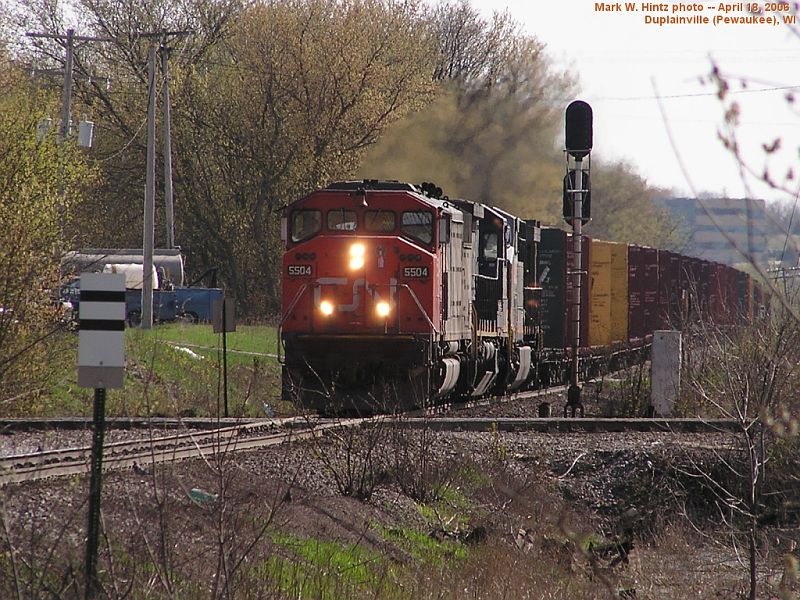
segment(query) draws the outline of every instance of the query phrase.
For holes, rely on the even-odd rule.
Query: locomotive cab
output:
[[[362,413],[385,409],[386,402],[402,406],[419,405],[441,389],[442,380],[454,377],[454,365],[448,362],[440,375],[440,346],[464,337],[462,329],[470,324],[464,271],[457,266],[462,254],[451,251],[452,240],[464,237],[462,212],[445,201],[427,197],[412,185],[394,182],[338,182],[286,207],[283,222],[286,247],[283,259],[281,342],[285,353],[284,396],[319,409],[352,409]]]

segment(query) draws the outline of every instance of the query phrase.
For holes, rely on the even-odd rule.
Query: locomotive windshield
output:
[[[329,230],[338,231],[355,231],[357,227],[357,215],[355,211],[342,209],[328,210],[327,217],[327,226]]]
[[[364,224],[366,229],[371,232],[386,233],[394,231],[396,219],[394,211],[380,210],[367,210],[364,214]]]
[[[433,213],[426,211],[410,211],[402,213],[401,222],[401,233],[424,244],[428,245],[433,242],[434,231],[433,226]]]
[[[292,213],[291,224],[291,238],[292,242],[299,242],[309,238],[321,230],[322,216],[320,210],[312,210],[304,209],[302,210],[297,210]]]

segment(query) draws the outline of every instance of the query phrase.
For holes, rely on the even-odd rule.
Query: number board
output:
[[[406,278],[425,278],[429,277],[429,267],[425,266],[417,266],[413,267],[403,267],[403,276]]]
[[[313,270],[311,265],[305,265],[291,264],[287,266],[287,275],[290,277],[308,276],[312,276]]]

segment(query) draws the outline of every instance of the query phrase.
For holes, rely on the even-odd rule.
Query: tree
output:
[[[56,148],[53,134],[37,140],[37,123],[53,105],[47,95],[36,91],[27,80],[27,76],[12,63],[4,52],[0,50],[0,137],[0,226],[0,401],[7,402],[24,393],[28,403],[37,393],[45,349],[39,343],[57,330],[57,313],[53,303],[52,290],[58,290],[60,253],[67,243],[64,232],[72,207],[77,204],[82,185],[88,181],[89,174],[79,153],[68,144]]]
[[[102,38],[109,41],[78,46],[74,54],[73,114],[90,116],[96,125],[94,149],[90,152],[105,176],[81,208],[77,221],[81,225],[71,231],[77,244],[98,247],[142,247],[142,201],[145,178],[146,137],[145,132],[148,99],[147,80],[147,60],[149,48],[160,43],[159,39],[139,37],[143,33],[192,30],[192,35],[177,39],[169,38],[172,49],[170,64],[179,74],[180,69],[204,69],[209,49],[226,35],[241,6],[239,0],[181,0],[177,2],[133,0],[122,4],[106,0],[75,0],[64,2],[45,0],[32,0],[20,8],[19,28],[63,36],[66,29],[63,13],[67,11],[78,19],[76,33]],[[35,37],[20,52],[20,57],[35,66],[63,68],[65,53],[62,41]],[[157,211],[157,244],[163,245],[163,211]],[[157,168],[158,189],[162,188],[162,170]],[[176,189],[177,204],[182,200],[180,190]]]
[[[139,247],[141,238],[141,198],[145,174],[143,125],[146,113],[146,57],[148,47],[155,42],[137,37],[135,32],[192,29],[193,35],[176,41],[170,60],[177,242],[184,248],[190,269],[199,272],[216,265],[246,314],[263,316],[277,313],[280,251],[277,210],[286,202],[332,179],[350,176],[362,153],[390,123],[428,100],[433,67],[428,37],[419,33],[420,10],[416,3],[391,0],[333,0],[258,2],[187,0],[178,3],[135,0],[122,6],[107,0],[75,0],[84,15],[86,32],[114,40],[83,50],[77,62],[79,75],[102,69],[114,76],[110,91],[97,79],[78,82],[75,96],[96,115],[100,155],[106,182],[84,212],[82,239],[95,245]],[[38,0],[32,11],[41,23],[53,23],[51,3]],[[64,53],[55,48],[49,52],[55,62]],[[155,240],[164,239],[158,226]]]
[[[798,438],[797,400],[798,333],[800,326],[796,286],[784,279],[781,287],[752,256],[744,253],[747,260],[746,269],[761,288],[769,310],[742,331],[719,329],[706,323],[695,338],[700,343],[684,354],[689,357],[699,349],[700,367],[687,377],[698,396],[722,415],[736,420],[746,468],[743,474],[728,462],[723,463],[740,485],[727,486],[701,468],[700,475],[706,479],[719,505],[727,508],[730,519],[726,522],[736,544],[746,539],[749,598],[757,598],[759,553],[757,531],[772,519],[776,510],[793,504],[797,496]],[[766,137],[760,145],[761,157],[739,137],[739,126],[745,111],[733,91],[751,92],[750,85],[759,79],[726,73],[712,60],[708,79],[719,99],[723,118],[717,133],[723,147],[738,163],[739,175],[747,197],[754,198],[751,183],[756,180],[793,200],[793,206],[783,211],[768,207],[766,217],[782,235],[779,254],[782,261],[798,254],[798,243],[793,234],[797,195],[795,163],[797,148],[788,146],[781,134]],[[784,598],[794,597],[791,582],[797,583],[798,562],[790,552],[784,556],[784,574],[779,591]],[[770,83],[771,91],[786,90],[782,100],[796,114],[796,97],[791,87],[782,88]],[[765,489],[768,464],[770,468],[771,491]],[[787,25],[794,38],[799,34],[796,26]],[[748,209],[747,226],[752,227],[752,217]],[[703,197],[692,188],[695,197]]]
[[[777,516],[792,511],[797,493],[797,480],[794,474],[797,467],[796,447],[782,458],[785,470],[773,469],[767,486],[767,466],[781,459],[785,446],[780,434],[796,417],[798,406],[795,392],[800,381],[800,325],[781,304],[776,304],[771,312],[757,311],[752,323],[737,327],[715,322],[704,315],[686,332],[688,365],[684,376],[688,383],[687,396],[694,398],[701,413],[735,421],[740,462],[720,456],[722,468],[714,472],[699,466],[693,475],[703,480],[730,532],[733,545],[745,545],[749,580],[749,598],[756,599],[760,556],[758,537],[762,526],[781,519]]]
[[[364,177],[403,179],[413,182],[433,181],[451,196],[459,196],[497,206],[521,217],[538,219],[549,225],[562,225],[561,202],[565,160],[560,145],[564,109],[577,88],[575,77],[553,68],[543,44],[527,34],[505,13],[496,13],[487,20],[466,1],[440,4],[429,12],[429,26],[439,47],[433,75],[438,84],[436,101],[391,129],[367,155],[358,172]],[[656,192],[627,165],[593,161],[593,222],[587,233],[595,237],[661,246],[679,237],[653,202]]]
[[[186,204],[181,233],[195,262],[205,265],[220,264],[231,288],[251,314],[278,313],[280,269],[278,210],[286,203],[330,180],[350,176],[365,149],[374,142],[387,125],[426,101],[430,93],[428,41],[415,30],[419,10],[414,4],[380,0],[350,1],[317,0],[312,2],[289,1],[254,5],[245,12],[229,39],[214,50],[213,61],[219,66],[206,74],[187,75],[176,112],[185,124],[176,137],[179,181],[191,203]]]
[[[369,155],[359,172],[370,177],[404,178],[413,181],[432,180],[452,196],[460,196],[500,206],[521,216],[556,219],[556,208],[550,205],[561,183],[560,153],[555,144],[563,101],[572,91],[571,78],[551,68],[543,45],[535,38],[525,35],[507,14],[496,14],[488,21],[466,2],[441,4],[428,15],[429,27],[438,45],[437,61],[433,73],[438,85],[435,103],[392,130]]]

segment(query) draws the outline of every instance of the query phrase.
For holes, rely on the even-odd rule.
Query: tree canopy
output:
[[[90,172],[79,152],[69,144],[56,146],[53,132],[37,136],[37,124],[47,114],[43,108],[52,104],[50,95],[33,89],[26,73],[15,67],[4,52],[0,50],[0,176],[0,316],[0,398],[36,392],[34,382],[42,366],[36,341],[45,337],[58,328],[58,313],[50,291],[58,288],[60,251],[72,243],[66,233],[72,206],[79,201],[82,188],[90,182]]]
[[[88,155],[102,175],[85,200],[73,207],[67,230],[78,246],[140,247],[142,238],[142,202],[145,174],[148,50],[162,42],[158,32],[191,32],[165,38],[169,53],[176,234],[193,274],[219,266],[222,280],[247,315],[262,318],[278,314],[280,249],[278,212],[284,204],[332,180],[357,176],[437,182],[449,194],[493,204],[521,216],[558,224],[564,163],[560,143],[563,108],[575,96],[576,79],[552,66],[545,47],[503,12],[486,19],[466,0],[427,6],[415,0],[208,0],[152,1],[71,0],[72,14],[80,15],[80,34],[105,39],[80,46],[75,53],[74,114],[94,120],[96,146]],[[650,188],[626,166],[595,163],[593,236],[652,243],[665,239],[657,218],[645,227],[639,216],[653,213]],[[62,2],[32,0],[16,7],[18,20],[3,31],[37,30],[63,35]],[[64,50],[57,40],[37,38],[17,53],[17,61],[36,66],[62,66]],[[163,201],[157,191],[156,245],[165,243]],[[161,138],[158,140],[157,190],[163,186]],[[162,94],[164,84],[159,75],[155,93]]]
[[[171,39],[170,72],[177,239],[195,273],[217,265],[224,281],[249,315],[277,314],[279,299],[278,211],[283,204],[327,181],[352,175],[365,148],[374,143],[387,125],[428,102],[433,92],[431,36],[419,27],[423,15],[418,3],[392,0],[283,0],[246,4],[232,1],[186,0],[178,3],[135,0],[124,5],[102,0],[78,0],[88,33],[113,40],[84,48],[77,59],[76,95],[99,124],[97,151],[105,178],[93,199],[80,208],[87,226],[80,231],[83,242],[95,246],[122,247],[142,244],[141,198],[145,175],[146,56],[148,48],[159,41],[135,35],[139,32],[192,30],[192,35]],[[112,80],[108,89],[100,79],[85,77],[101,67]],[[165,240],[159,216],[156,241]],[[43,2],[37,14],[46,14],[52,5]]]
[[[358,172],[362,177],[433,181],[449,195],[496,205],[520,217],[538,219],[549,225],[562,225],[562,182],[565,172],[565,157],[561,148],[564,110],[576,93],[577,81],[571,74],[558,71],[551,63],[545,46],[534,37],[524,33],[506,13],[496,13],[491,19],[484,18],[467,2],[452,2],[434,7],[429,16],[439,50],[433,78],[440,84],[435,102],[391,128],[368,153]],[[679,246],[678,233],[653,202],[656,192],[627,164],[593,160],[592,175],[593,220],[586,233],[599,238],[653,245]]]

